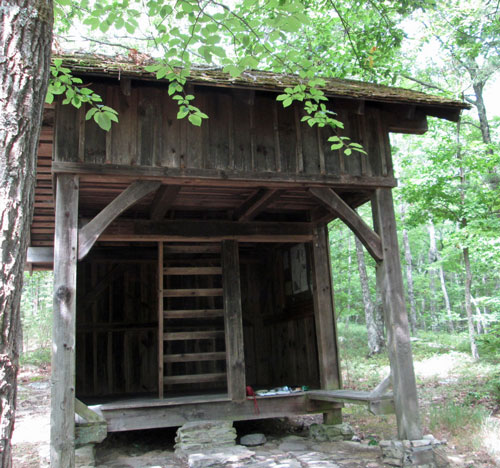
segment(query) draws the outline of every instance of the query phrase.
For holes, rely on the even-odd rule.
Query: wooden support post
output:
[[[377,281],[381,286],[387,335],[387,344],[391,368],[394,398],[398,428],[398,437],[403,440],[407,439],[412,440],[421,439],[422,435],[420,424],[417,393],[410,339],[407,314],[405,302],[395,218],[391,189],[379,188],[375,192],[372,202],[372,207],[375,229],[381,238],[383,249],[383,260],[377,264]]]
[[[158,242],[158,266],[157,271],[158,279],[158,396],[161,400],[164,395],[164,308],[164,250],[163,242]]]
[[[73,468],[75,463],[74,454],[75,420],[75,329],[76,295],[77,242],[78,226],[78,204],[79,182],[78,177],[68,174],[57,176],[55,226],[54,269],[53,334],[52,357],[51,396],[51,468]]]
[[[241,298],[240,281],[240,274],[238,242],[234,240],[222,240],[222,267],[224,298],[224,314],[227,370],[227,380],[228,394],[231,399],[235,401],[242,401],[246,399],[246,386],[243,332]]]
[[[314,229],[312,247],[312,266],[314,311],[319,363],[320,383],[321,389],[332,390],[341,388],[341,378],[338,351],[337,336],[334,308],[333,293],[328,234],[326,226],[321,226]],[[337,424],[341,422],[341,409],[336,409],[324,414],[324,423],[329,424]]]

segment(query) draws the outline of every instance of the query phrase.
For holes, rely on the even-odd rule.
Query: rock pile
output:
[[[351,440],[354,435],[353,428],[347,423],[340,424],[333,425],[321,424],[312,424],[309,429],[309,436],[316,441],[321,442],[325,442],[329,441],[331,442],[345,440]]]
[[[190,422],[185,424],[177,430],[177,435],[175,439],[175,449],[176,453],[182,453],[187,454],[195,452],[199,452],[220,447],[225,447],[234,446],[237,434],[231,422],[215,421],[199,421],[195,422]]]
[[[405,468],[409,467],[430,468],[446,468],[450,465],[445,454],[439,446],[445,443],[436,439],[431,435],[426,435],[422,440],[392,440],[380,441],[379,445],[382,452],[382,459],[385,464],[392,467]]]

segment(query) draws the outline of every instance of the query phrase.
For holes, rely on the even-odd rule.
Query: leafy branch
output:
[[[102,99],[99,95],[89,88],[84,86],[81,79],[72,75],[70,69],[62,66],[62,59],[55,59],[51,68],[51,77],[46,97],[46,103],[49,104],[53,103],[55,96],[64,95],[62,102],[63,105],[70,104],[79,109],[83,105],[87,104],[90,108],[85,115],[86,120],[93,119],[99,127],[106,131],[110,130],[112,122],[118,122],[118,115],[115,110],[102,104]]]

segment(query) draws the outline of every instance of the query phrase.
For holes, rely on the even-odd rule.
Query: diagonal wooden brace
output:
[[[374,259],[378,262],[383,261],[383,252],[381,240],[378,234],[373,231],[364,221],[336,192],[329,188],[323,187],[310,187],[309,193],[342,220],[354,233],[360,240]]]
[[[78,236],[78,260],[83,259],[105,229],[123,212],[145,196],[158,189],[161,183],[154,181],[142,180],[133,183],[108,205],[88,223],[83,227],[79,229]]]

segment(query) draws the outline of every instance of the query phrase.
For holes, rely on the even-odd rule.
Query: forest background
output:
[[[214,1],[199,2],[181,1],[174,4],[160,2],[108,1],[99,2],[59,0],[56,4],[55,48],[59,51],[78,50],[122,55],[139,62],[152,56],[161,59],[150,70],[171,80],[173,97],[178,96],[180,116],[199,126],[206,117],[183,92],[183,79],[172,75],[173,66],[181,65],[186,69],[200,63],[221,66],[235,77],[248,67],[300,74],[308,86],[288,91],[280,98],[286,106],[295,100],[317,104],[309,114],[316,124],[324,124],[319,117],[320,101],[313,98],[322,83],[318,75],[362,80],[400,86],[464,100],[472,105],[458,124],[429,118],[429,131],[423,136],[394,136],[392,142],[399,187],[395,189],[402,263],[405,270],[406,297],[417,358],[420,343],[432,344],[437,353],[466,352],[476,364],[467,368],[472,387],[454,401],[455,408],[486,408],[486,415],[497,412],[500,399],[500,112],[498,106],[500,98],[500,2],[487,0],[398,2],[268,1],[245,0],[228,6]],[[375,285],[375,265],[346,226],[336,221],[329,226],[337,319],[344,338],[343,355],[352,385],[372,384],[371,377],[384,362],[382,314]],[[52,282],[50,273],[36,272],[25,275],[22,305],[23,341],[21,363],[43,364],[50,361]],[[111,110],[103,109],[65,78],[65,71],[54,65],[48,99],[63,93],[68,103],[79,106],[86,100],[96,110],[88,116],[105,128],[115,119]],[[370,207],[362,207],[359,212],[370,222]],[[344,151],[357,150],[346,141]],[[465,421],[471,417],[464,409]]]

